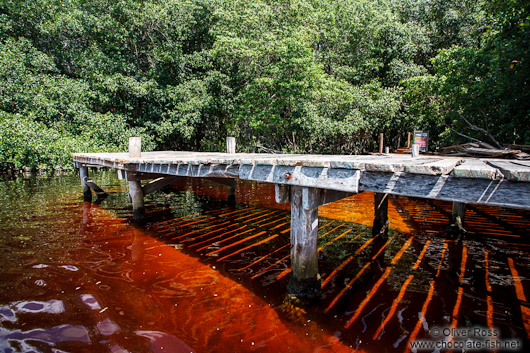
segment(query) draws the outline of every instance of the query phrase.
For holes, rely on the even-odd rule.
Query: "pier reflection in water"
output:
[[[528,233],[530,222],[527,212],[470,206],[466,215],[467,233],[462,237],[451,237],[446,232],[451,204],[404,198],[391,198],[389,208],[390,228],[388,238],[372,237],[373,194],[360,194],[320,208],[318,240],[323,297],[320,302],[309,305],[286,299],[285,293],[290,271],[289,212],[285,205],[275,205],[272,186],[239,182],[236,206],[228,206],[226,188],[207,181],[187,179],[173,186],[172,192],[159,192],[146,197],[148,223],[140,227],[129,222],[131,212],[125,189],[110,173],[96,173],[93,178],[111,195],[98,204],[82,203],[76,176],[1,181],[0,240],[0,351],[43,351],[112,352],[203,352],[352,351],[385,352],[406,351],[410,340],[430,338],[429,329],[435,327],[489,327],[498,329],[503,339],[518,338],[528,343],[530,317],[526,295],[530,295],[528,276],[530,272]]]

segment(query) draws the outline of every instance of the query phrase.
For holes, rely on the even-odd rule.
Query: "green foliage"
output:
[[[3,163],[14,167],[42,165],[69,165],[70,153],[77,152],[115,151],[127,148],[128,136],[142,134],[141,130],[128,127],[125,116],[108,112],[102,113],[95,111],[92,104],[95,94],[84,80],[69,78],[59,73],[50,57],[34,48],[29,40],[22,38],[17,40],[9,39],[0,44],[0,79],[3,83],[0,87],[0,112],[2,116],[2,140],[0,144]],[[145,138],[148,146],[149,138]]]
[[[431,131],[431,143],[439,145],[467,137],[500,142],[530,143],[530,134],[526,127],[530,110],[528,92],[530,33],[529,7],[525,2],[514,0],[468,0],[457,2],[441,0],[167,0],[50,0],[16,1],[0,1],[0,110],[2,129],[0,147],[2,163],[17,166],[68,164],[70,152],[126,150],[128,136],[137,135],[144,137],[144,148],[214,151],[224,150],[226,135],[238,136],[238,149],[252,151],[257,144],[287,152],[362,153],[374,151],[380,131],[387,134],[386,144],[396,148],[404,144],[406,133],[417,128]]]
[[[528,89],[530,73],[529,55],[530,41],[530,8],[517,1],[505,0],[491,2],[486,8],[490,17],[489,23],[477,46],[454,46],[439,51],[438,55],[431,60],[435,73],[431,76],[416,77],[407,81],[407,96],[410,102],[409,111],[436,126],[443,135],[440,141],[451,142],[455,139],[476,138],[499,146],[503,143],[513,143],[526,144],[530,143],[530,133],[526,127],[530,119],[530,94]]]

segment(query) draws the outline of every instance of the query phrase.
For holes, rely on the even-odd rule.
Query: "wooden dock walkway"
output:
[[[421,156],[383,154],[355,156],[351,155],[252,154],[240,153],[178,152],[177,151],[143,152],[131,141],[130,153],[73,153],[74,166],[79,167],[85,200],[91,200],[91,189],[100,193],[104,191],[88,179],[88,166],[104,166],[117,169],[119,177],[128,181],[135,218],[143,218],[143,199],[145,195],[173,182],[179,177],[192,177],[211,178],[228,186],[232,197],[236,191],[236,179],[251,180],[275,184],[276,201],[280,203],[291,202],[291,236],[292,274],[288,289],[291,294],[300,297],[314,297],[320,294],[316,240],[318,220],[318,207],[362,191],[371,191],[375,193],[375,209],[373,233],[386,233],[388,222],[388,194],[453,201],[453,217],[450,223],[462,227],[466,203],[497,206],[530,210],[530,161]]]
[[[277,184],[310,187],[354,193],[369,191],[415,197],[515,208],[530,209],[530,161],[421,156],[413,158],[409,155],[308,155],[223,153],[177,152],[143,152],[141,157],[131,157],[126,153],[80,153],[72,155],[76,166],[108,166],[132,175],[145,176],[149,175],[224,178],[236,178],[266,182]]]

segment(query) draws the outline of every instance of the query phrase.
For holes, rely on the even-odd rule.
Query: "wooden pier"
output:
[[[357,156],[345,155],[257,154],[235,153],[235,140],[227,139],[228,153],[190,152],[165,151],[161,152],[141,152],[139,138],[131,138],[129,153],[73,153],[74,166],[80,169],[84,200],[91,200],[90,188],[101,195],[102,190],[88,178],[88,166],[104,166],[116,169],[120,179],[128,180],[130,197],[133,207],[133,217],[140,220],[144,215],[144,196],[172,183],[179,177],[211,178],[228,186],[230,195],[234,198],[237,179],[274,183],[277,203],[291,203],[291,236],[292,274],[288,292],[299,297],[314,297],[319,295],[319,283],[317,249],[318,207],[363,191],[375,192],[375,210],[373,234],[385,233],[388,226],[387,206],[389,194],[450,201],[454,202],[452,224],[462,228],[466,203],[497,206],[530,210],[530,161],[463,158],[382,154]]]

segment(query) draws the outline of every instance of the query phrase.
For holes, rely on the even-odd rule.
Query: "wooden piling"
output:
[[[320,189],[295,186],[291,186],[291,265],[292,269],[291,278],[288,287],[289,294],[297,298],[312,299],[320,297],[321,293],[320,288],[320,280],[318,270],[317,243],[318,215],[318,209],[320,193]]]
[[[92,195],[91,190],[86,181],[88,178],[88,167],[86,166],[80,166],[79,169],[82,188],[83,194],[83,200],[86,201],[91,202],[92,200]]]
[[[373,236],[380,234],[384,237],[386,237],[388,232],[388,227],[389,223],[388,216],[388,194],[382,193],[374,193],[374,221],[372,231]]]
[[[140,180],[129,180],[129,193],[130,197],[133,207],[133,220],[139,220],[145,218],[144,197],[141,182]]]
[[[466,208],[466,204],[464,203],[457,202],[453,202],[452,207],[452,213],[450,221],[450,228],[455,230],[456,231],[461,232],[465,232],[464,225]]]
[[[236,189],[233,187],[228,187],[228,200],[227,198],[228,203],[230,206],[234,206],[236,201]]]
[[[382,154],[383,153],[384,141],[384,133],[380,133],[379,146],[379,154]]]
[[[129,182],[129,194],[133,207],[133,220],[141,220],[145,218],[144,198],[144,194],[141,182],[141,180],[137,178],[132,174],[127,174],[127,178]],[[141,137],[129,137],[129,157],[141,158]]]

